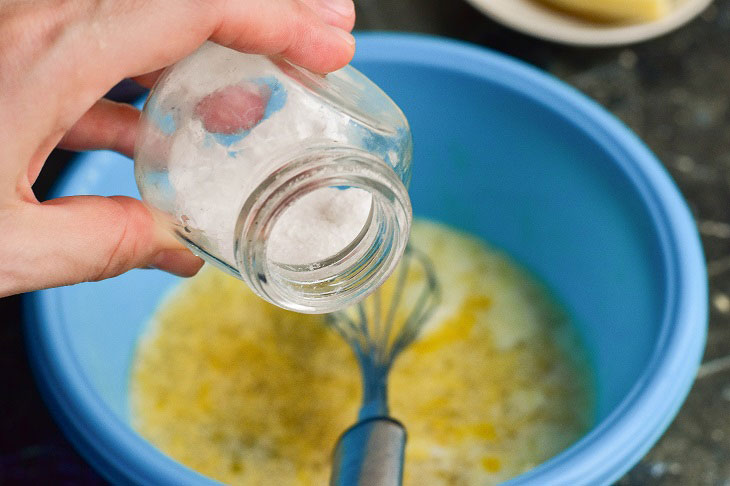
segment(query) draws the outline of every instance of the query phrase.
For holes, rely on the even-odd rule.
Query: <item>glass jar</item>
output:
[[[135,175],[143,200],[159,213],[179,239],[207,261],[245,281],[259,296],[281,307],[305,313],[326,313],[352,305],[377,287],[390,275],[405,250],[411,223],[411,208],[407,190],[410,178],[412,144],[408,122],[394,102],[361,73],[349,66],[325,76],[313,74],[282,59],[245,54],[208,42],[196,52],[165,71],[151,91],[142,114],[135,152]]]

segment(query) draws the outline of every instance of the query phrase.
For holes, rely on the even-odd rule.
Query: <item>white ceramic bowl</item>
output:
[[[655,21],[632,24],[605,24],[593,22],[561,13],[532,0],[467,0],[474,6],[496,21],[521,32],[540,38],[565,44],[596,47],[626,45],[657,37],[676,29],[693,19],[709,6],[712,0],[677,0],[677,5],[669,14]]]

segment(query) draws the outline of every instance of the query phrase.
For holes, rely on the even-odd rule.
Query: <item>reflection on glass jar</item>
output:
[[[411,210],[408,193],[412,147],[409,125],[399,108],[373,83],[350,66],[325,76],[316,75],[280,59],[244,54],[208,42],[195,53],[164,72],[151,92],[142,114],[135,155],[136,180],[144,200],[161,214],[178,237],[203,258],[243,280],[262,297],[279,306],[301,312],[318,313],[340,309],[357,302],[386,279],[402,255],[410,230]]]

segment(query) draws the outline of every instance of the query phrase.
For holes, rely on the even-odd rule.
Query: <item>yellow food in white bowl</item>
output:
[[[565,11],[599,20],[612,21],[639,22],[655,20],[667,14],[673,6],[673,0],[539,0],[540,2]]]
[[[565,44],[581,46],[613,46],[633,44],[667,34],[697,17],[713,0],[466,0],[498,22],[529,35]]]

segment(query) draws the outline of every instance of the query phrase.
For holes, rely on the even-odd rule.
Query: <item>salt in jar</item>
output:
[[[361,73],[349,66],[325,76],[313,74],[282,59],[242,53],[208,42],[194,53],[165,71],[151,91],[143,111],[135,151],[135,176],[143,199],[187,246],[206,260],[246,282],[261,297],[281,307],[305,313],[322,313],[342,309],[365,297],[389,276],[405,249],[411,222],[411,207],[407,189],[410,178],[412,143],[407,119],[393,101]]]

